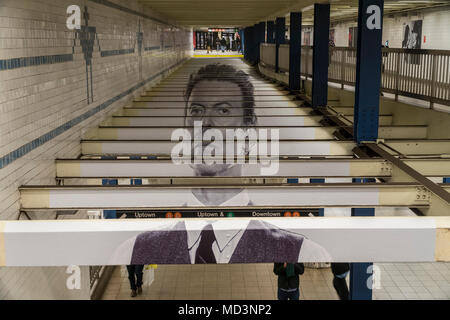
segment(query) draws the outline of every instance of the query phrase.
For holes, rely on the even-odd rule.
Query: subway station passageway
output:
[[[286,297],[303,300],[450,300],[450,8],[448,1],[338,0],[230,0],[225,2],[197,0],[78,0],[74,1],[26,0],[0,0],[0,300],[40,299],[95,300],[277,300]]]

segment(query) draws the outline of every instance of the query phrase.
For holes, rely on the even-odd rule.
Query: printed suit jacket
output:
[[[266,222],[258,220],[251,220],[232,253],[229,263],[283,262],[297,262],[303,241],[304,237],[298,234],[283,230]],[[187,231],[184,221],[180,221],[171,230],[162,230],[145,232],[138,235],[134,244],[131,260],[131,264],[191,264],[187,239]]]

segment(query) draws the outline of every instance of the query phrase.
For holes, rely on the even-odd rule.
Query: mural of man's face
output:
[[[232,127],[246,127],[244,120],[243,97],[240,88],[237,84],[227,81],[218,81],[214,80],[210,81],[204,80],[196,84],[188,100],[186,109],[185,126],[190,127],[194,127],[194,121],[202,121],[203,132],[211,128],[218,127],[222,127],[216,129],[220,130],[224,140],[226,137],[226,128],[235,129]],[[194,169],[197,175],[206,176],[226,176],[233,164],[214,164],[210,165],[202,164],[197,164]],[[203,151],[210,142],[203,141]],[[194,132],[191,132],[192,137]]]

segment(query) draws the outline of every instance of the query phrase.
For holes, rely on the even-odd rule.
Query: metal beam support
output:
[[[450,193],[442,187],[436,184],[429,179],[425,177],[415,170],[407,165],[401,160],[393,156],[384,150],[374,143],[365,143],[364,145],[368,147],[375,152],[385,159],[389,161],[414,179],[447,203],[447,205],[450,205]]]
[[[289,58],[289,86],[290,90],[300,90],[300,77],[301,55],[301,34],[302,16],[302,12],[290,12],[290,35]]]
[[[273,21],[267,21],[267,43],[275,43],[275,22]]]
[[[279,47],[280,45],[285,43],[285,18],[283,17],[278,17],[276,18],[275,35],[275,41],[276,47],[275,52],[276,50],[275,57],[275,72],[279,72]]]
[[[356,65],[355,107],[354,132],[354,138],[359,143],[363,141],[373,141],[377,140],[378,130],[379,101],[381,76],[381,63],[382,57],[381,52],[382,32],[383,12],[384,0],[359,0],[358,17],[357,56]]]
[[[314,4],[314,21],[313,54],[313,68],[312,91],[312,106],[315,107],[326,106],[328,99],[328,67],[329,45],[330,6],[331,4]]]

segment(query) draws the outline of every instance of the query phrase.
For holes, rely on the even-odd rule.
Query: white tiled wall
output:
[[[148,15],[145,17],[86,0],[0,0],[0,60],[7,59],[73,53],[73,61],[24,67],[0,71],[0,158],[9,153],[103,103],[163,70],[175,65],[190,55],[190,31],[152,20],[147,17],[163,18],[142,8],[136,1],[109,1]],[[55,184],[55,172],[54,159],[59,158],[74,158],[80,154],[80,137],[90,128],[97,126],[100,121],[144,90],[144,86],[132,93],[113,103],[104,109],[9,164],[0,170],[0,220],[18,219],[20,209],[18,186],[26,184]],[[64,268],[0,268],[0,299],[76,299],[89,297],[89,287],[86,282],[82,290],[67,290],[65,286],[67,275]],[[89,26],[95,26],[97,32],[92,59],[93,101],[87,101],[86,65],[79,39],[75,41],[75,32],[66,28],[66,7],[76,4],[82,9],[87,5],[89,14]],[[127,49],[135,48],[133,53],[101,57],[101,51]],[[143,36],[142,55],[139,59],[137,37],[139,25]],[[31,214],[34,219],[54,219],[55,213]],[[161,45],[162,40],[170,48],[149,50],[143,49]],[[83,281],[89,281],[88,268],[83,268]],[[140,58],[142,67],[139,72]]]
[[[429,49],[450,50],[450,10],[448,7],[437,11],[424,11],[418,14],[414,13],[406,14],[402,16],[398,15],[391,17],[386,15],[383,20],[383,31],[382,44],[388,39],[390,48],[401,48],[402,44],[404,28],[405,23],[418,20],[422,20],[422,49]],[[330,28],[335,30],[335,45],[347,47],[348,45],[349,28],[357,26],[356,17],[353,22],[343,22],[332,25]],[[311,46],[313,40],[311,35]]]
[[[384,21],[383,44],[388,39],[390,47],[397,48],[401,48],[403,37],[405,23],[418,20],[422,20],[422,42],[421,49],[431,49],[450,50],[450,8],[445,10],[432,12],[426,12],[418,14],[411,14],[406,17],[385,18]]]

